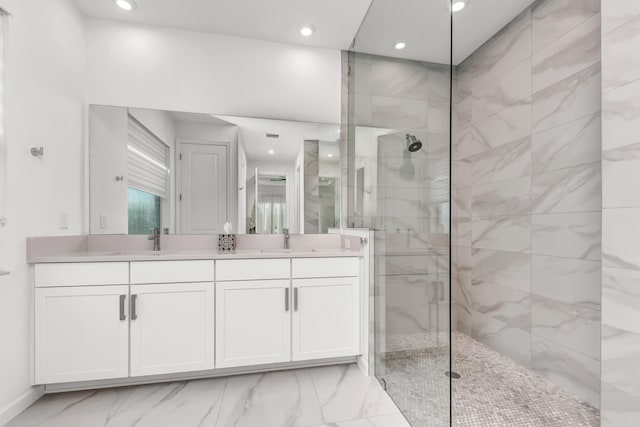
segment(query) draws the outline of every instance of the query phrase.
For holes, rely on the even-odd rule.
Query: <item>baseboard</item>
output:
[[[370,376],[368,359],[360,355],[357,359],[357,364],[361,371],[365,376]]]
[[[44,394],[44,386],[37,386],[31,388],[12,402],[0,410],[0,426],[3,426],[31,405]]]
[[[157,375],[141,377],[132,377],[116,379],[49,384],[45,386],[45,393],[53,393],[86,390],[92,390],[124,386],[131,386],[178,381],[185,381],[223,377],[238,375],[297,369],[344,364],[348,364],[356,362],[356,357],[342,357],[295,362],[290,362],[251,366],[232,368],[222,368],[206,371],[199,371],[187,373]]]

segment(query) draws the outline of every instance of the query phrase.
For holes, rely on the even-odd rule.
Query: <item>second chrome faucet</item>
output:
[[[284,249],[290,249],[289,244],[289,242],[290,236],[288,227],[283,229],[284,239]]]

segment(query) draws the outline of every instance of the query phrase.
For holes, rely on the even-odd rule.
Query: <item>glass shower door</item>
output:
[[[434,56],[425,48],[430,40],[406,40],[407,52],[393,49],[394,40],[383,40],[382,35],[396,34],[403,38],[403,26],[425,25],[424,18],[427,13],[439,13],[444,24],[439,44],[450,39],[450,10],[448,1],[411,0],[405,12],[392,0],[374,0],[348,55],[348,147],[349,151],[348,226],[375,229],[374,315],[375,331],[375,375],[412,426],[449,426],[451,421],[451,371],[450,196],[450,106],[451,74],[449,44],[445,42],[446,55]]]

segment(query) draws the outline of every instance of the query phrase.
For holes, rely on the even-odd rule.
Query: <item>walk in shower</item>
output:
[[[451,86],[449,4],[444,0],[433,7],[427,2],[411,1],[411,9],[398,8],[394,1],[374,1],[348,55],[349,171],[349,226],[375,229],[375,286],[375,375],[408,419],[416,425],[423,420],[431,425],[450,425],[450,357],[451,353],[450,326],[451,305],[450,284],[450,92]],[[438,34],[437,61],[416,60],[425,47],[423,35],[431,31],[417,31],[414,27],[429,8],[438,14],[430,18],[439,28],[433,31]],[[404,50],[395,50],[395,43],[406,43]]]
[[[344,52],[343,119],[347,126],[347,225],[375,229],[374,316],[375,375],[412,426],[599,426],[600,382],[601,209],[600,134],[600,2],[589,0],[485,1],[408,0],[400,8],[395,0],[374,0],[349,52]]]

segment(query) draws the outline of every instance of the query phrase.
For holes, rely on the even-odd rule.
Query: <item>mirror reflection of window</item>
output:
[[[128,121],[127,164],[128,178],[128,234],[152,234],[155,228],[160,229],[162,224],[161,211],[162,200],[168,200],[170,191],[169,186],[169,147],[141,123],[129,114]]]
[[[149,234],[156,228],[161,228],[161,199],[159,196],[130,187],[128,190],[128,230],[129,234]]]

